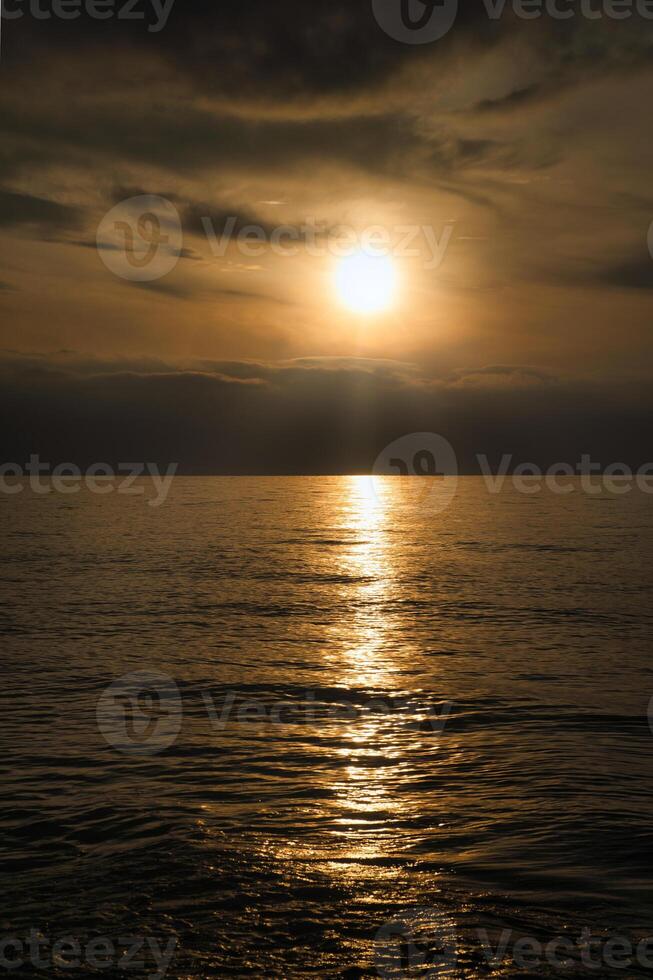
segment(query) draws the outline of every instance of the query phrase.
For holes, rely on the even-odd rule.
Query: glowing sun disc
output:
[[[340,300],[351,310],[358,313],[375,313],[388,309],[393,303],[396,287],[396,271],[392,262],[387,256],[372,256],[363,252],[341,259],[336,268],[335,284]]]

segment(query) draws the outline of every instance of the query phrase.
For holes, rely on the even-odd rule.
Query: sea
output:
[[[0,964],[14,976],[358,978],[369,977],[636,977],[653,975],[653,737],[649,720],[653,683],[653,497],[641,493],[521,492],[510,482],[492,493],[481,477],[460,477],[452,494],[437,477],[175,477],[165,499],[156,501],[143,480],[133,493],[20,493],[0,496],[4,548],[1,568],[2,750]]]

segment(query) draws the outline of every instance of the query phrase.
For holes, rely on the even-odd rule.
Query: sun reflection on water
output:
[[[342,731],[342,743],[336,752],[347,764],[334,770],[331,784],[336,808],[331,833],[342,857],[370,862],[388,852],[394,835],[393,828],[405,808],[400,798],[393,794],[391,782],[396,783],[405,765],[397,735],[397,717],[392,712],[392,696],[396,691],[396,665],[393,660],[392,620],[387,611],[387,604],[391,599],[396,571],[388,529],[392,512],[392,499],[387,489],[368,476],[355,476],[344,480],[339,533],[352,536],[351,545],[344,550],[341,561],[347,584],[343,589],[343,602],[346,606],[346,641],[335,644],[336,653],[330,659],[336,683],[364,697],[357,716]],[[366,874],[374,874],[374,865],[366,863]]]
[[[387,658],[388,634],[388,620],[382,607],[391,591],[391,582],[394,570],[386,527],[389,505],[387,496],[378,492],[372,476],[352,476],[343,481],[343,494],[341,507],[337,515],[339,536],[350,541],[343,549],[339,557],[340,570],[346,582],[342,589],[343,619],[337,630],[338,636],[333,648],[337,651],[333,665],[340,683],[353,688],[379,686],[391,666]]]
[[[432,774],[438,748],[425,716],[423,693],[413,685],[413,662],[405,641],[406,610],[402,604],[402,576],[412,575],[411,554],[406,552],[402,527],[402,487],[399,481],[383,477],[355,476],[342,478],[319,527],[325,549],[312,557],[329,583],[335,614],[318,621],[321,632],[317,718],[305,731],[287,730],[283,745],[297,761],[306,756],[306,765],[294,770],[298,780],[289,801],[293,811],[287,823],[302,826],[302,833],[266,837],[261,851],[291,865],[295,875],[309,881],[316,872],[327,876],[335,887],[347,886],[352,895],[365,893],[378,901],[407,884],[399,869],[407,861],[412,865],[423,835],[424,798],[412,784],[426,759]],[[439,806],[432,798],[426,809]]]

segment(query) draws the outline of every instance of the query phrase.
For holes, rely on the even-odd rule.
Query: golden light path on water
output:
[[[414,809],[414,797],[397,791],[410,780],[410,765],[406,760],[403,743],[408,735],[412,751],[420,751],[420,732],[407,730],[408,719],[397,701],[402,692],[400,665],[397,660],[397,640],[394,619],[387,611],[396,592],[395,579],[399,571],[391,531],[398,521],[401,504],[396,480],[354,475],[343,482],[343,497],[338,515],[339,535],[352,537],[341,558],[340,571],[352,582],[343,598],[343,620],[333,652],[326,651],[325,659],[331,662],[334,683],[347,690],[366,693],[363,702],[357,705],[356,717],[341,726],[341,745],[334,750],[346,765],[329,770],[329,785],[334,797],[334,820],[330,832],[339,861],[332,868],[339,875],[343,875],[342,859],[352,859],[351,875],[381,878],[394,875],[392,869],[373,862],[397,852],[399,823],[404,823]]]
[[[341,523],[339,530],[342,535],[352,534],[352,542],[347,548],[341,560],[342,572],[355,582],[355,594],[343,598],[347,605],[343,610],[347,628],[347,634],[350,638],[343,653],[341,642],[337,644],[337,666],[339,683],[349,687],[378,687],[383,681],[387,668],[384,652],[388,638],[388,618],[378,614],[378,607],[390,594],[393,564],[386,528],[387,513],[391,505],[378,480],[366,475],[349,477],[338,518]]]
[[[354,529],[359,540],[348,549],[345,559],[346,573],[357,581],[357,594],[352,605],[352,615],[347,617],[351,627],[351,641],[343,651],[339,667],[339,683],[349,688],[377,689],[387,678],[386,646],[388,638],[388,620],[374,613],[375,607],[387,597],[392,569],[385,527],[387,502],[376,490],[372,477],[356,476],[349,481],[341,515],[346,528]],[[340,771],[333,786],[341,816],[336,817],[332,834],[344,848],[348,857],[369,859],[380,856],[382,840],[387,832],[387,814],[397,807],[397,802],[391,800],[381,767],[375,764],[381,751],[386,760],[395,759],[399,753],[397,747],[387,743],[383,715],[365,711],[366,717],[357,719],[346,732],[346,744],[337,753],[349,764]]]

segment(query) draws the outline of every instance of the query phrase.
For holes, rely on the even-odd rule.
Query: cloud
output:
[[[458,370],[454,372],[454,385],[479,387],[498,386],[511,387],[515,389],[533,386],[548,386],[558,384],[560,380],[549,371],[522,365],[493,365],[479,368]]]
[[[394,439],[414,432],[431,431],[445,436],[455,448],[462,472],[476,472],[474,454],[485,453],[495,467],[505,452],[519,462],[576,462],[584,452],[605,463],[620,460],[637,466],[647,460],[653,405],[649,386],[615,386],[609,391],[600,385],[563,382],[525,386],[495,386],[496,376],[547,376],[546,372],[511,365],[462,370],[452,377],[428,378],[415,365],[362,359],[305,359],[282,362],[206,362],[170,364],[148,360],[89,359],[67,351],[54,355],[21,355],[6,353],[0,360],[0,407],[4,417],[20,418],[21,425],[6,433],[4,460],[22,462],[35,452],[52,463],[73,461],[84,466],[100,461],[116,464],[126,459],[156,462],[179,462],[181,473],[337,473],[370,471],[377,454]],[[475,377],[472,387],[455,383],[461,377]]]
[[[85,345],[89,351],[155,351],[170,359],[187,354],[241,359],[359,352],[420,360],[450,373],[455,365],[538,364],[552,373],[600,371],[609,386],[616,354],[620,371],[643,374],[651,362],[646,261],[631,262],[633,239],[650,223],[651,134],[641,123],[641,108],[653,100],[652,37],[636,20],[556,23],[546,16],[525,23],[507,15],[491,23],[481,4],[461,4],[455,26],[436,45],[400,45],[379,28],[369,2],[291,0],[286,4],[195,1],[175,4],[167,29],[152,36],[140,22],[22,21],[3,33],[3,62],[14,82],[0,92],[0,219],[4,224],[0,279],[15,283],[14,322],[0,325],[4,343]],[[276,222],[297,226],[310,215],[329,225],[420,225],[438,231],[450,217],[457,226],[441,268],[426,271],[420,258],[403,262],[395,325],[385,318],[362,335],[344,312],[338,317],[326,266],[304,254],[282,261],[268,250],[256,271],[239,267],[233,237],[251,223],[270,235]],[[177,204],[186,237],[176,271],[160,285],[133,288],[112,276],[93,255],[96,224],[114,202],[156,192]],[[526,371],[489,374],[471,370],[447,381],[455,388],[545,387],[550,383]],[[236,218],[224,264],[211,257],[200,218],[209,216],[218,235],[230,215]],[[371,372],[352,372],[361,387]],[[618,337],[610,325],[627,320]]]
[[[600,284],[611,287],[626,289],[649,290],[653,289],[653,257],[642,250],[643,254],[632,257],[625,261],[603,269],[597,274],[597,280]]]
[[[55,201],[31,195],[0,189],[0,227],[8,228],[23,225],[31,225],[40,229],[41,233],[54,232],[76,228],[82,220],[82,212],[80,208],[59,203]]]
[[[265,104],[321,101],[328,105],[349,100],[358,93],[386,87],[389,79],[401,79],[408,69],[423,65],[432,70],[436,84],[443,83],[460,63],[469,75],[469,64],[484,54],[519,44],[531,54],[525,66],[543,73],[560,89],[611,69],[623,72],[645,64],[653,47],[650,33],[637,15],[617,23],[607,17],[592,22],[578,14],[570,20],[559,21],[544,15],[535,21],[512,17],[508,3],[500,20],[491,20],[483,3],[461,4],[452,30],[434,45],[403,45],[387,35],[375,20],[371,3],[352,3],[347,0],[287,0],[282,4],[272,4],[267,0],[223,0],[219,5],[208,0],[196,0],[192,5],[175,3],[166,28],[154,36],[147,32],[147,22],[122,19],[97,21],[84,14],[74,21],[22,19],[19,30],[5,31],[3,57],[13,69],[26,62],[26,50],[38,57],[45,51],[60,51],[66,59],[80,51],[91,50],[93,61],[101,60],[103,51],[121,52],[134,66],[139,83],[147,76],[139,69],[145,55],[166,75],[180,75],[192,93],[228,97],[231,104]]]
[[[189,300],[193,298],[195,294],[193,290],[180,283],[163,279],[151,281],[135,281],[134,280],[122,280],[125,286],[141,289],[153,293],[157,293],[172,298],[182,300]]]
[[[474,105],[472,109],[467,110],[468,112],[481,113],[485,113],[503,111],[522,106],[534,101],[541,96],[543,89],[542,85],[537,83],[532,83],[495,98],[483,99]]]
[[[624,244],[622,251],[623,257],[606,260],[604,256],[591,261],[578,259],[575,263],[570,262],[558,269],[553,269],[549,266],[543,274],[544,278],[560,284],[587,287],[600,291],[609,290],[645,291],[653,289],[653,258],[644,245],[636,253],[630,244]]]

